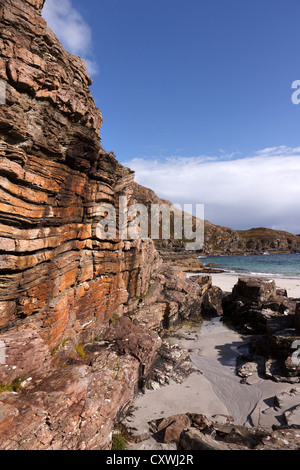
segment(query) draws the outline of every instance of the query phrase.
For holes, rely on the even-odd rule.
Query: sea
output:
[[[300,253],[292,254],[266,254],[260,255],[226,256],[215,256],[199,257],[200,261],[205,265],[212,263],[216,264],[218,269],[224,270],[226,272],[234,274],[249,274],[255,276],[265,276],[271,275],[275,277],[298,278],[300,277]]]

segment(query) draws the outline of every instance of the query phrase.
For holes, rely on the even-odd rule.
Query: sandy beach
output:
[[[292,278],[284,278],[272,277],[268,276],[267,279],[274,279],[277,287],[287,289],[288,297],[295,298],[300,298],[300,279]],[[220,287],[223,291],[227,292],[231,292],[233,287],[237,282],[239,277],[243,277],[240,274],[240,276],[228,273],[222,273],[220,274],[211,274],[213,281],[213,285]]]
[[[134,410],[133,414],[128,418],[127,425],[135,430],[136,435],[149,437],[139,444],[135,444],[134,448],[143,450],[152,449],[168,449],[171,445],[159,444],[150,436],[149,425],[150,421],[189,412],[203,414],[213,420],[223,419],[224,415],[233,417],[235,424],[253,426],[260,426],[267,430],[271,430],[273,425],[282,424],[282,414],[285,410],[278,411],[274,405],[274,397],[284,392],[288,393],[294,387],[289,383],[276,383],[272,381],[263,379],[255,372],[247,383],[242,383],[240,378],[235,374],[235,365],[237,356],[247,347],[247,341],[238,333],[222,324],[219,318],[209,321],[205,321],[202,327],[184,327],[173,337],[168,340],[173,344],[175,343],[190,351],[190,356],[196,372],[192,373],[182,385],[172,383],[157,390],[147,390],[136,398],[133,404]]]
[[[171,447],[165,444],[159,444],[150,436],[149,432],[149,421],[184,413],[198,413],[206,415],[209,419],[222,419],[222,415],[229,415],[233,417],[236,424],[262,427],[267,430],[271,430],[273,425],[279,425],[283,423],[283,414],[285,409],[278,410],[274,404],[274,396],[284,393],[288,395],[293,386],[284,382],[278,383],[262,378],[256,371],[244,384],[236,374],[235,367],[237,356],[247,351],[247,339],[237,332],[224,325],[219,318],[205,321],[202,327],[184,327],[167,340],[173,344],[178,344],[189,352],[195,370],[182,385],[172,383],[157,390],[147,390],[137,397],[133,405],[135,410],[129,420],[128,425],[136,430],[137,435],[145,435],[149,433],[149,438],[140,443],[135,445],[135,449],[166,449]],[[300,279],[275,278],[277,287],[287,289],[289,297],[300,298]],[[231,274],[213,274],[213,284],[225,291],[231,291],[239,277]],[[294,405],[299,403],[299,395],[295,399]],[[287,409],[292,405],[288,402]]]

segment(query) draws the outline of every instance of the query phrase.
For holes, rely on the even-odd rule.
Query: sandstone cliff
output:
[[[151,240],[100,240],[96,235],[97,225],[102,216],[97,210],[100,203],[113,204],[118,209],[119,196],[126,196],[130,204],[134,201],[133,173],[119,164],[113,155],[102,149],[99,132],[103,119],[90,93],[91,80],[81,59],[66,52],[40,15],[45,0],[0,0],[1,41],[0,64],[0,78],[5,85],[6,103],[0,105],[0,345],[1,350],[0,379],[0,449],[110,449],[112,427],[127,409],[138,387],[143,387],[162,343],[160,333],[180,319],[192,316],[199,318],[203,294],[212,286],[209,277],[189,282],[176,270],[162,267],[162,261]]]
[[[95,235],[98,205],[103,202],[113,203],[117,208],[118,196],[124,194],[130,199],[130,187],[134,175],[118,163],[113,156],[102,149],[99,134],[102,118],[89,91],[90,80],[82,60],[66,52],[40,15],[44,1],[2,0],[1,5],[1,78],[6,84],[6,104],[0,107],[1,136],[0,147],[1,156],[0,165],[0,229],[1,245],[0,326],[15,325],[20,319],[29,321],[52,348],[71,331],[86,339],[114,314],[120,314],[128,309],[132,299],[141,296],[148,288],[148,281],[158,259],[151,241],[127,243],[110,242],[100,243]]]

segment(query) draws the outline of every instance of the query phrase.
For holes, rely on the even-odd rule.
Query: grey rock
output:
[[[179,442],[179,447],[184,450],[203,450],[207,451],[224,450],[230,450],[229,446],[223,443],[216,441],[212,436],[206,435],[197,430],[190,430],[182,435]]]
[[[292,427],[296,426],[296,427],[300,428],[300,404],[292,409],[284,413],[284,417],[286,422],[288,426]]]

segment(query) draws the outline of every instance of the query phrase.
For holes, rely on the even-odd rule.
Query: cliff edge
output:
[[[186,280],[178,270],[162,266],[162,260],[151,240],[101,240],[97,235],[97,227],[104,215],[97,210],[100,204],[112,205],[119,211],[119,196],[125,196],[130,204],[134,201],[133,173],[119,164],[113,155],[103,150],[99,133],[103,119],[90,93],[91,80],[87,73],[84,61],[66,52],[41,15],[44,0],[0,0],[1,41],[0,64],[0,78],[5,90],[5,103],[0,104],[0,448],[5,450],[60,449],[110,449],[113,426],[125,413],[138,389],[143,388],[162,343],[161,332],[177,321],[192,316],[199,317],[203,295],[211,286],[210,278],[204,277],[198,282]]]

